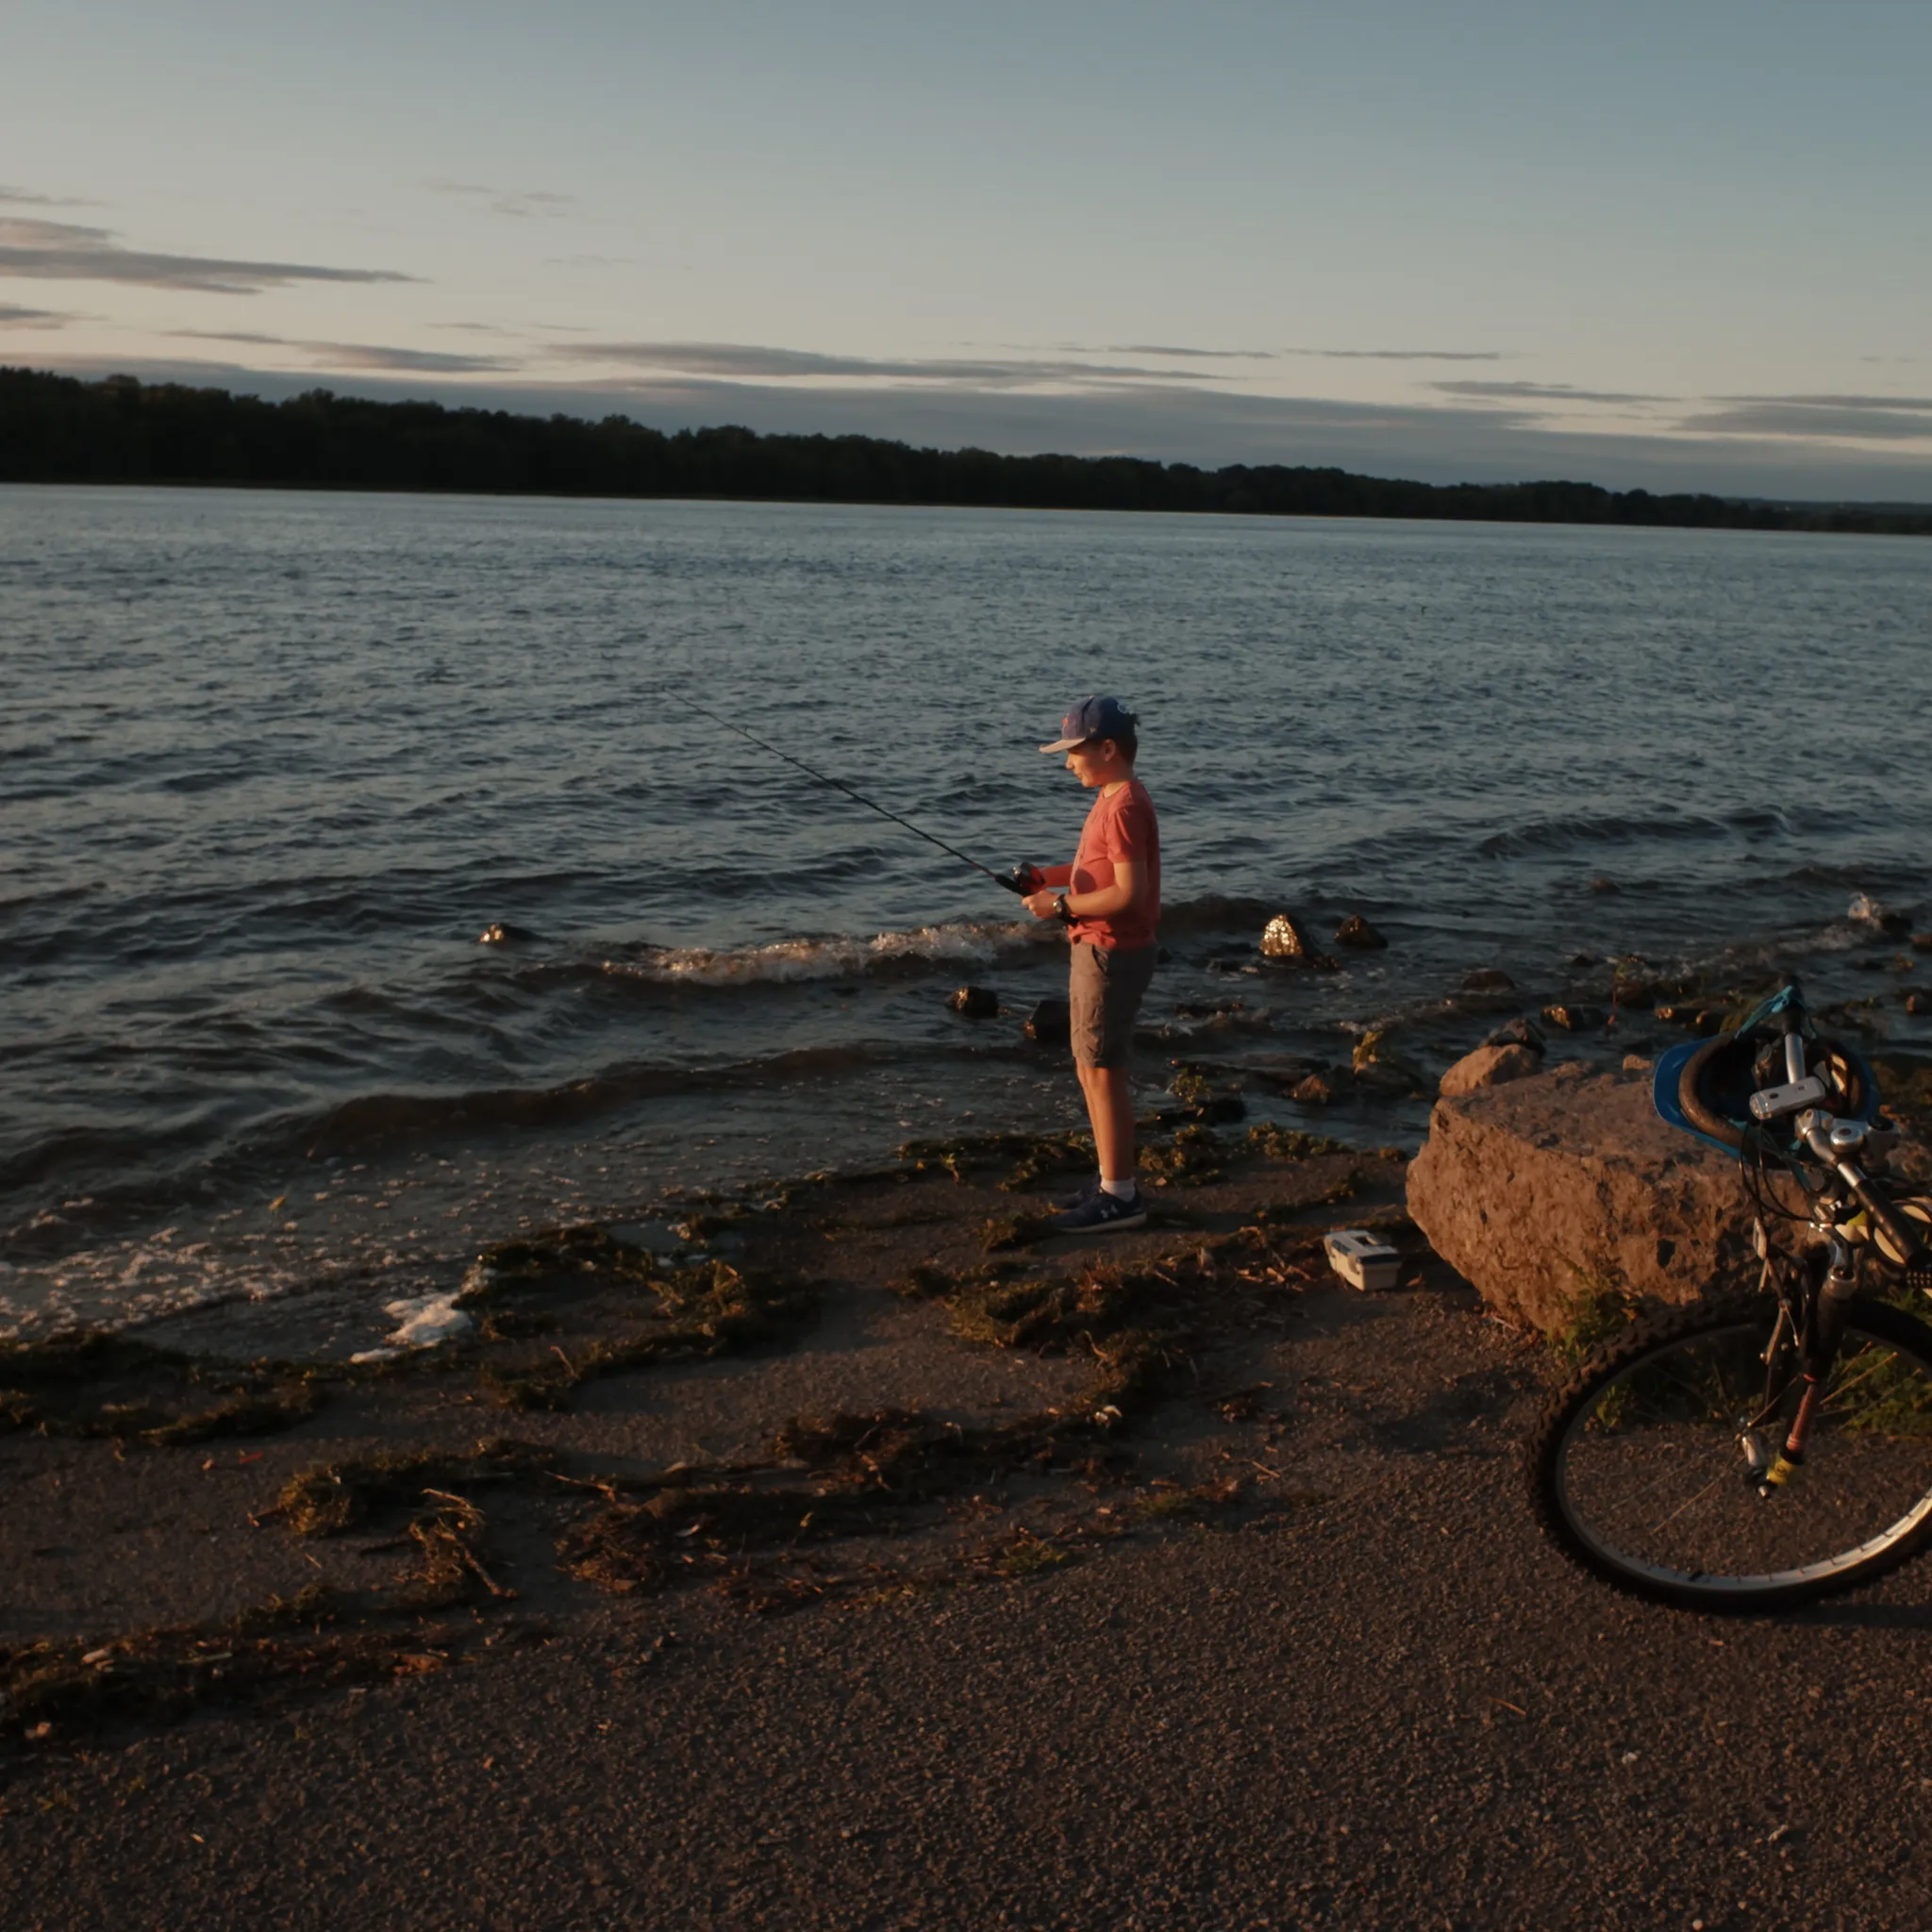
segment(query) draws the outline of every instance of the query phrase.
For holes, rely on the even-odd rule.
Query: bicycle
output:
[[[1910,1194],[1886,1170],[1899,1132],[1881,1111],[1877,1077],[1855,1050],[1819,1035],[1792,978],[1728,1032],[1671,1049],[1656,1066],[1652,1099],[1666,1121],[1736,1154],[1753,1208],[1752,1247],[1762,1267],[1757,1294],[1725,1294],[1641,1319],[1598,1349],[1547,1402],[1526,1447],[1530,1499],[1540,1527],[1573,1561],[1622,1591],[1679,1607],[1724,1612],[1794,1606],[1869,1583],[1910,1561],[1932,1541],[1932,1331],[1917,1311],[1932,1290],[1932,1198]],[[1795,1239],[1782,1242],[1772,1230],[1795,1224]]]

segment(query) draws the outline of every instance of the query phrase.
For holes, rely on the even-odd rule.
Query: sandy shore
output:
[[[1222,1129],[1170,1145],[1155,1226],[1101,1244],[1038,1240],[1028,1218],[1066,1178],[1053,1143],[965,1145],[881,1176],[799,1185],[774,1212],[693,1218],[666,1255],[589,1229],[498,1250],[474,1278],[471,1336],[428,1355],[358,1368],[225,1360],[120,1344],[8,1357],[0,1512],[0,1901],[8,1925],[1899,1925],[1932,1913],[1916,1811],[1932,1782],[1912,1688],[1932,1614],[1932,1567],[1807,1617],[1717,1624],[1629,1605],[1572,1574],[1535,1538],[1513,1457],[1546,1363],[1421,1249],[1400,1217],[1401,1161]],[[1398,1290],[1362,1296],[1325,1272],[1322,1228],[1386,1224],[1411,1255]]]

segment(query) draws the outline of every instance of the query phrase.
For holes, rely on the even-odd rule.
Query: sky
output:
[[[340,0],[325,8],[270,0],[6,0],[0,32],[0,364],[211,384],[274,397],[311,389],[692,425],[870,433],[927,444],[1341,467],[1438,481],[1542,478],[1814,499],[1932,502],[1932,8],[1923,0],[1349,0],[1349,4],[958,0]]]

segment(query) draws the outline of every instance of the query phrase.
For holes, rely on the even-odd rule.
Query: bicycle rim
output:
[[[1727,1609],[1808,1601],[1875,1578],[1915,1555],[1932,1530],[1932,1333],[1914,1319],[1886,1306],[1856,1303],[1800,1466],[1767,1483],[1805,1390],[1800,1362],[1788,1345],[1767,1363],[1777,1307],[1768,1299],[1680,1312],[1615,1343],[1557,1397],[1540,1432],[1536,1474],[1540,1516],[1574,1557],[1624,1589],[1680,1604]]]

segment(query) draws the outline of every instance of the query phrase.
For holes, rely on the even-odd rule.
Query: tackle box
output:
[[[1371,1232],[1358,1230],[1336,1230],[1324,1236],[1324,1245],[1332,1271],[1353,1286],[1365,1291],[1381,1291],[1395,1288],[1401,1269],[1398,1250],[1378,1241]]]

